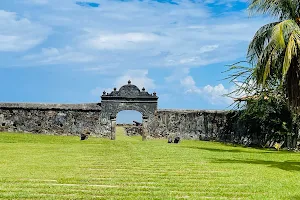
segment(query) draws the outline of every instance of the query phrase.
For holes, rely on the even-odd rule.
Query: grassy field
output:
[[[128,137],[123,135],[122,129],[118,129],[117,140],[113,141],[106,139],[90,138],[86,141],[80,141],[79,137],[0,133],[0,198],[5,199],[300,199],[300,154],[281,151],[264,150],[229,146],[218,143],[199,141],[184,141],[179,144],[169,144],[164,140],[157,140],[141,141],[141,137]]]

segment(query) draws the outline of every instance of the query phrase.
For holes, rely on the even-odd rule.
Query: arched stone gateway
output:
[[[101,108],[102,106],[101,114],[101,118],[103,123],[111,123],[111,139],[115,140],[116,115],[117,117],[118,112],[125,110],[133,110],[137,111],[141,113],[143,117],[143,122],[144,130],[143,139],[145,139],[148,135],[147,129],[148,121],[154,118],[155,113],[157,109],[157,105],[158,99],[155,92],[153,94],[149,94],[143,87],[141,91],[137,86],[131,84],[131,81],[129,80],[127,85],[122,86],[118,91],[115,87],[112,92],[108,93],[104,91],[101,97]]]
[[[0,132],[28,132],[40,134],[75,135],[79,135],[88,131],[93,136],[115,139],[115,129],[117,113],[123,110],[134,110],[140,112],[143,117],[144,140],[148,135],[151,138],[167,138],[171,136],[178,136],[183,139],[225,141],[250,145],[261,145],[259,138],[254,138],[248,133],[243,124],[238,122],[236,113],[231,111],[201,110],[161,110],[157,110],[157,104],[158,98],[155,93],[150,94],[143,89],[141,90],[129,81],[127,85],[122,86],[119,90],[115,89],[109,93],[104,92],[101,103],[67,104],[24,103],[0,103]],[[295,147],[300,136],[297,131],[293,137],[291,146]]]

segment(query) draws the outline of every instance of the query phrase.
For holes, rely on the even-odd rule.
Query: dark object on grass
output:
[[[86,131],[86,132],[81,134],[81,140],[87,140],[89,135],[90,135],[90,132]]]
[[[142,123],[135,121],[133,121],[134,125],[137,126],[142,126]]]
[[[168,138],[168,143],[173,143],[173,142],[172,138]]]
[[[180,139],[180,137],[175,137],[174,142],[175,143],[179,143]]]

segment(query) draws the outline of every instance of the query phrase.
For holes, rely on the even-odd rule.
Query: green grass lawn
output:
[[[118,128],[117,140],[113,141],[106,139],[90,138],[86,141],[80,141],[79,137],[65,136],[54,136],[27,134],[0,133],[0,199],[148,199],[300,199],[300,154],[281,151],[265,150],[228,146],[219,143],[199,141],[183,141],[179,144],[168,144],[166,140],[157,140],[141,141],[141,137],[128,137],[123,135],[122,129]]]

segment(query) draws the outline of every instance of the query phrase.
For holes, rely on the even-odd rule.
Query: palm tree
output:
[[[294,110],[300,110],[300,49],[300,0],[250,0],[249,10],[251,14],[268,14],[278,19],[277,21],[272,23],[267,24],[261,27],[256,33],[248,48],[248,60],[255,68],[255,72],[256,84],[266,89],[271,86],[277,83],[280,88],[283,89],[289,104]]]

